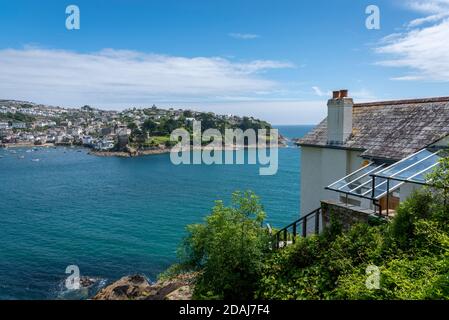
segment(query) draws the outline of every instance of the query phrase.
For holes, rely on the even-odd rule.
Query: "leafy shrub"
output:
[[[218,201],[212,211],[211,215],[206,218],[204,224],[191,225],[187,227],[188,234],[181,246],[179,252],[181,263],[185,269],[202,270],[196,283],[195,292],[196,298],[205,299],[249,299],[253,297],[259,279],[265,256],[270,249],[270,239],[263,225],[265,214],[257,196],[250,192],[242,193],[233,193],[232,206],[226,207],[222,201]]]
[[[431,216],[432,208],[432,195],[429,191],[416,192],[403,203],[399,207],[397,214],[391,226],[391,232],[393,237],[401,248],[405,249],[410,247],[415,240],[416,233],[415,228],[415,224],[417,220],[429,218]]]
[[[264,299],[449,299],[449,234],[447,224],[448,218],[443,218],[444,205],[428,191],[414,193],[401,207],[397,215],[391,224],[381,224],[373,226],[366,224],[353,225],[348,232],[341,232],[339,226],[330,227],[321,235],[298,240],[296,244],[283,250],[277,252],[267,259],[256,297]],[[380,289],[370,289],[366,286],[368,266],[378,266],[380,273]]]

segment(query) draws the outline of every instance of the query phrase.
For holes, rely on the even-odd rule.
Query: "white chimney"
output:
[[[342,90],[338,91],[333,91],[333,98],[328,101],[328,116],[327,120],[328,140],[328,144],[335,145],[340,145],[345,143],[352,133],[353,104],[353,99],[348,97],[348,90]]]

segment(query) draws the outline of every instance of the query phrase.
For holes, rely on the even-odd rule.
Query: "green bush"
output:
[[[399,246],[401,248],[405,249],[409,248],[415,241],[416,232],[415,227],[415,223],[420,219],[425,219],[431,217],[432,207],[432,195],[429,191],[416,192],[403,203],[399,207],[397,214],[391,225],[391,232],[393,237]]]
[[[227,207],[219,200],[204,223],[187,226],[188,234],[179,249],[180,263],[169,270],[165,274],[199,270],[194,296],[198,299],[276,299],[280,300],[309,299],[449,299],[449,228],[445,205],[442,199],[425,190],[414,194],[402,204],[392,223],[356,224],[344,233],[338,221],[334,221],[322,234],[304,238],[298,238],[295,244],[281,250],[271,251],[270,238],[262,225],[265,215],[257,197],[251,192],[234,194],[231,206]],[[380,273],[380,287],[372,290],[366,286],[368,266],[378,266]]]
[[[257,196],[250,192],[242,193],[237,192],[233,194],[231,207],[226,207],[223,202],[218,201],[212,211],[203,224],[191,225],[187,227],[188,235],[183,242],[180,248],[179,253],[181,264],[186,270],[201,270],[195,286],[195,297],[199,299],[249,299],[254,296],[261,274],[264,258],[270,249],[270,239],[267,232],[263,227],[263,222],[265,214]]]

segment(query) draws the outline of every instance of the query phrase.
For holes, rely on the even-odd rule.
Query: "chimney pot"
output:
[[[333,91],[333,99],[338,99],[340,96],[340,91]]]
[[[340,90],[340,98],[347,98],[348,96],[348,90],[344,89],[345,90]]]

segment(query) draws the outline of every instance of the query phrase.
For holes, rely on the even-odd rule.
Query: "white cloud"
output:
[[[228,35],[233,38],[235,39],[244,40],[252,40],[260,38],[260,35],[256,34],[242,33],[229,33]]]
[[[324,96],[328,96],[329,94],[326,92],[322,91],[320,87],[316,86],[313,86],[312,89],[314,91],[315,95],[322,97]]]
[[[405,2],[406,6],[412,10],[425,14],[435,14],[443,12],[448,10],[449,4],[449,0],[406,0]]]
[[[109,49],[94,53],[82,53],[29,47],[20,50],[12,49],[0,50],[0,97],[28,100],[45,103],[68,105],[93,104],[101,107],[118,106],[125,104],[144,105],[160,101],[212,101],[219,96],[240,96],[257,95],[257,92],[269,92],[278,88],[279,84],[262,75],[268,70],[295,67],[289,63],[267,60],[258,60],[246,62],[237,62],[217,57],[200,57],[188,58]]]
[[[419,1],[413,0],[406,3],[408,8],[425,15],[424,17],[412,20],[408,25],[408,29],[402,33],[396,33],[386,37],[381,41],[376,49],[376,52],[390,57],[385,60],[378,62],[379,65],[390,67],[396,67],[405,68],[409,70],[406,75],[399,75],[391,80],[407,81],[419,80],[449,82],[449,0],[435,0]]]
[[[424,24],[430,23],[434,23],[444,19],[444,18],[449,17],[449,13],[447,12],[443,13],[441,13],[429,16],[422,18],[415,19],[410,22],[409,22],[407,26],[410,28],[412,28],[420,26]]]

